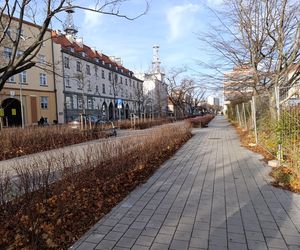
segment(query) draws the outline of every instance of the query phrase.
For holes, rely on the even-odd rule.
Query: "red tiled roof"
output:
[[[85,52],[87,56],[91,59],[98,58],[98,59],[103,61],[107,64],[111,64],[113,67],[117,67],[120,71],[122,69],[124,73],[130,73],[132,74],[133,72],[126,68],[121,65],[119,65],[108,57],[107,55],[100,53],[97,51],[95,51],[88,46],[84,44],[81,46],[76,42],[71,42],[67,39],[65,35],[59,35],[56,31],[52,31],[52,39],[55,43],[59,44],[64,48],[68,48],[73,47],[76,52]]]

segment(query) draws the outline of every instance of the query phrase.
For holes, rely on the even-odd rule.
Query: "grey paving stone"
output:
[[[106,240],[117,241],[122,237],[123,233],[124,232],[120,232],[112,231],[106,235],[104,239]]]
[[[151,228],[148,227],[144,228],[144,229],[141,234],[142,235],[154,237],[156,236],[159,230],[158,228]]]
[[[191,237],[190,244],[190,248],[198,248],[207,249],[208,247],[208,239],[199,238],[193,237],[192,239]]]
[[[267,245],[270,249],[271,247],[275,248],[286,249],[288,248],[286,244],[283,239],[273,238],[266,238]]]
[[[96,246],[96,244],[88,242],[84,242],[77,248],[75,249],[80,250],[91,250],[95,248]]]
[[[264,233],[260,232],[246,231],[246,237],[248,241],[251,240],[257,241],[261,241],[265,242],[265,239],[263,234]]]
[[[153,241],[154,241],[154,237],[146,236],[142,236],[144,235],[140,236],[139,237],[135,243],[135,244],[145,246],[150,247]]]
[[[151,248],[149,247],[140,245],[137,244],[133,245],[134,246],[130,249],[133,250],[148,250]]]
[[[138,238],[138,236],[144,231],[142,230],[129,228],[125,233],[124,235],[125,237],[134,238]]]
[[[246,244],[246,239],[244,234],[230,233],[228,235],[228,241],[230,242],[241,243]]]
[[[117,226],[116,224],[112,230],[113,231],[121,232],[125,232],[129,227],[129,225],[123,224],[117,224]]]
[[[103,240],[96,246],[95,250],[96,249],[107,250],[113,249],[113,247],[114,247],[116,243],[115,241]]]
[[[85,240],[87,242],[93,243],[97,243],[98,244],[105,236],[104,234],[100,234],[95,232],[91,233]]]
[[[118,241],[116,246],[123,247],[131,248],[134,244],[136,240],[135,238],[123,237]]]
[[[161,249],[219,249],[272,249],[280,248],[300,249],[300,196],[287,191],[275,188],[269,184],[272,179],[268,176],[270,168],[266,167],[257,155],[240,146],[240,141],[234,129],[223,117],[217,116],[206,129],[194,129],[194,135],[170,160],[163,164],[146,183],[137,188],[108,214],[102,219],[74,245],[74,249],[80,245],[93,248],[96,243],[96,249]]]
[[[171,243],[173,236],[169,234],[165,234],[159,233],[155,238],[155,240],[154,240],[156,243],[169,244]]]
[[[162,244],[158,243],[154,243],[151,247],[150,250],[168,250],[169,249],[169,245]]]
[[[246,244],[234,242],[229,242],[228,245],[228,250],[247,250],[248,248]]]
[[[183,250],[188,249],[189,243],[189,241],[178,240],[174,239],[171,244],[170,249],[173,250]]]
[[[159,231],[159,233],[173,235],[176,230],[176,227],[166,226],[162,226]]]
[[[189,241],[191,237],[191,233],[193,232],[189,231],[191,232],[183,231],[175,231],[174,238],[174,239],[178,240]]]

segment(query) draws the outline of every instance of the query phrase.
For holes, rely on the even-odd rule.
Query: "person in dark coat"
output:
[[[43,126],[45,121],[44,116],[43,118],[42,116],[38,122],[39,125]]]

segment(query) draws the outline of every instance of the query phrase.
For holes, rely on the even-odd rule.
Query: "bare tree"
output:
[[[45,35],[49,29],[52,19],[56,17],[60,13],[71,9],[78,9],[95,12],[100,14],[111,15],[132,20],[136,19],[147,12],[148,8],[148,1],[145,2],[146,6],[144,11],[136,16],[131,17],[125,14],[120,10],[121,6],[131,0],[94,0],[93,7],[89,7],[92,3],[87,1],[86,6],[82,4],[77,4],[76,0],[72,1],[72,7],[68,3],[71,1],[63,0],[46,0],[42,1],[34,0],[14,0],[16,1],[5,0],[0,6],[0,47],[4,47],[6,43],[11,45],[11,50],[9,53],[9,60],[0,64],[0,91],[2,90],[7,80],[14,75],[37,65],[34,60],[40,50],[45,39],[51,39]],[[38,25],[39,32],[36,36],[28,37],[22,36],[21,31],[26,20]],[[23,46],[25,40],[26,44],[22,54],[18,54],[18,50]],[[11,33],[12,28],[18,32],[13,35]],[[40,10],[44,10],[42,14]]]
[[[117,101],[116,103],[117,98],[122,91],[123,91],[123,87],[121,83],[120,83],[118,78],[118,74],[113,71],[109,71],[110,76],[109,81],[110,79],[110,87],[112,88],[113,100],[114,100],[113,105],[113,120],[117,119],[116,118],[116,107]]]
[[[252,88],[253,95],[263,92],[267,93],[272,96],[274,95],[274,87],[291,87],[300,79],[300,25],[299,21],[300,11],[300,6],[297,0],[270,0],[266,1],[258,0],[226,0],[223,9],[219,11],[211,10],[215,15],[218,21],[218,25],[211,25],[210,32],[203,34],[199,34],[199,38],[210,51],[211,55],[218,56],[217,63],[204,64],[215,71],[212,75],[218,73],[220,80],[225,71],[231,69],[235,66],[241,66],[248,65],[250,74],[244,74],[248,79],[242,79],[237,75],[227,76],[231,82],[236,82],[236,89],[241,88]]]
[[[185,116],[188,114],[192,114],[192,111],[195,107],[195,97],[199,94],[198,98],[203,97],[206,90],[201,85],[197,84],[195,80],[191,78],[187,78],[187,77],[180,79],[179,75],[186,70],[181,69],[179,70],[173,70],[167,78],[168,84],[168,96],[170,101],[174,107],[174,114],[176,118],[180,118]],[[199,102],[199,100],[196,101]]]

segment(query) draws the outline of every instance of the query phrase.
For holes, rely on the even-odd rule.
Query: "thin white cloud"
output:
[[[169,41],[173,41],[185,35],[191,29],[193,25],[195,20],[194,19],[193,14],[199,11],[200,7],[199,5],[190,3],[186,3],[188,4],[174,6],[167,11],[167,20],[169,24],[170,30],[170,34]]]
[[[85,10],[84,13],[84,28],[87,29],[94,29],[99,25],[102,23],[102,15],[96,12]],[[94,8],[92,7],[90,6],[90,8]]]
[[[210,5],[215,5],[213,6],[217,5],[220,5],[224,3],[224,0],[207,0],[207,3]]]

